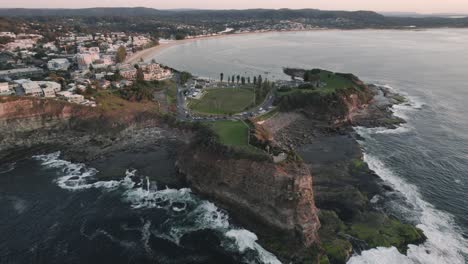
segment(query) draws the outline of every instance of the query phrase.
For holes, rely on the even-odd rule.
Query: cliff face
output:
[[[151,104],[133,104],[119,99],[110,98],[121,108],[109,111],[99,107],[93,108],[51,99],[45,99],[26,97],[0,97],[0,160],[16,159],[20,156],[29,156],[39,152],[47,152],[65,149],[72,149],[76,152],[83,152],[81,156],[88,157],[97,155],[86,155],[87,152],[96,153],[104,147],[113,145],[115,140],[126,136],[133,137],[134,129],[150,127],[157,128],[161,123],[159,116],[153,109]],[[151,134],[148,138],[152,138]]]
[[[312,178],[308,170],[304,165],[290,164],[281,166],[265,162],[258,162],[247,160],[224,159],[221,157],[202,150],[184,151],[178,161],[178,168],[195,192],[214,199],[226,207],[245,224],[252,226],[252,221],[259,225],[267,225],[292,236],[304,246],[309,247],[318,241],[317,232],[320,226],[314,200],[312,186]],[[250,223],[245,223],[246,219],[251,219]]]
[[[88,108],[59,101],[23,97],[23,98],[0,97],[0,132],[5,133],[11,133],[21,131],[29,131],[46,127],[51,127],[59,125],[64,125],[70,118],[78,116],[85,117],[91,117],[93,114],[92,110]]]

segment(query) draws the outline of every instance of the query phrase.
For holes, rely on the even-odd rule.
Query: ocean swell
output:
[[[97,170],[80,163],[74,163],[60,159],[60,151],[52,154],[33,156],[46,168],[58,170],[58,178],[54,180],[59,187],[70,191],[77,191],[96,188],[108,191],[119,191],[122,195],[122,200],[129,204],[134,210],[164,209],[169,217],[161,226],[153,226],[150,221],[146,221],[141,230],[143,244],[147,253],[151,254],[152,250],[148,244],[149,236],[153,235],[179,244],[183,236],[196,231],[210,229],[221,235],[222,246],[229,252],[242,254],[244,263],[254,263],[277,264],[281,263],[275,256],[261,247],[257,242],[257,236],[250,231],[236,227],[230,224],[228,214],[210,202],[197,198],[188,188],[176,189],[165,188],[159,189],[156,183],[152,183],[149,178],[138,175],[138,170],[127,170],[122,180],[96,181]],[[104,235],[101,232],[93,235]]]
[[[358,255],[353,256],[348,262],[350,264],[372,264],[376,263],[387,264],[399,263],[404,264],[465,264],[465,259],[464,255],[468,255],[468,241],[461,235],[461,232],[450,214],[438,210],[432,205],[425,201],[420,194],[417,187],[408,183],[400,176],[391,169],[386,166],[382,161],[366,149],[366,144],[377,140],[373,138],[373,134],[396,134],[409,133],[414,129],[410,124],[406,124],[396,129],[355,127],[355,131],[366,140],[360,142],[364,149],[364,160],[377,175],[396,190],[398,199],[390,199],[386,202],[386,206],[394,213],[404,218],[404,220],[411,222],[423,231],[428,240],[423,244],[418,246],[414,245],[410,245],[406,255],[401,254],[396,248],[377,248],[365,251]],[[409,101],[402,105],[396,105],[392,108],[394,115],[408,120],[410,112],[420,109],[424,104],[411,97]],[[379,200],[376,196],[375,203]]]

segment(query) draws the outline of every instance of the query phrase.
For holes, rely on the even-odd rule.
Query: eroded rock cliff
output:
[[[261,235],[262,225],[266,225],[280,231],[294,240],[299,241],[302,247],[307,248],[318,242],[317,232],[320,226],[315,205],[312,184],[312,178],[306,166],[300,163],[291,162],[283,165],[276,165],[268,161],[261,162],[243,159],[228,159],[204,149],[184,149],[179,157],[177,165],[179,170],[195,192],[211,198],[225,206],[243,224],[253,228]]]

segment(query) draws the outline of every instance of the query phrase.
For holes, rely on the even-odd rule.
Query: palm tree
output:
[[[221,73],[220,76],[220,81],[223,82],[224,77],[224,73]]]

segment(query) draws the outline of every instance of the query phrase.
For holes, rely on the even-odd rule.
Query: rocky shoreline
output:
[[[363,105],[350,114],[348,121],[340,125],[330,124],[329,120],[318,118],[312,113],[306,109],[300,109],[293,113],[282,113],[262,124],[272,131],[275,142],[285,148],[295,149],[309,169],[314,180],[314,193],[322,227],[319,232],[323,249],[327,253],[329,263],[346,263],[347,259],[354,253],[359,253],[364,250],[379,246],[394,246],[404,253],[408,244],[418,244],[423,242],[425,238],[421,231],[410,225],[402,223],[388,215],[380,208],[374,204],[374,197],[385,197],[394,190],[384,183],[363,161],[363,152],[357,140],[362,140],[352,127],[361,126],[371,128],[375,127],[396,128],[405,121],[393,115],[392,108],[395,104],[402,104],[406,99],[384,87],[368,85],[374,95],[373,100],[368,104]],[[372,236],[362,235],[371,232]],[[285,125],[284,119],[288,120]]]
[[[403,224],[372,207],[371,198],[391,190],[362,160],[362,153],[353,126],[394,128],[405,121],[393,116],[391,108],[394,104],[404,102],[403,98],[382,87],[369,86],[375,98],[369,104],[349,105],[350,111],[346,122],[330,123],[330,119],[319,118],[307,107],[293,111],[283,112],[261,124],[272,133],[274,142],[283,149],[290,149],[298,153],[302,160],[282,165],[239,158],[228,158],[200,149],[190,149],[194,130],[170,125],[159,115],[145,112],[117,118],[84,113],[82,109],[69,109],[69,105],[51,105],[53,114],[36,115],[34,107],[30,108],[31,116],[14,117],[4,110],[2,122],[10,127],[4,131],[0,152],[2,163],[7,163],[33,155],[61,151],[63,158],[74,162],[82,162],[101,171],[101,177],[110,178],[123,175],[127,168],[138,169],[144,175],[155,175],[155,180],[164,185],[178,187],[189,185],[198,194],[213,200],[230,211],[236,221],[258,233],[261,244],[288,263],[305,263],[323,261],[330,263],[344,263],[352,253],[372,247],[393,245],[403,252],[408,244],[423,242],[424,236],[414,227]],[[167,171],[156,175],[152,165],[156,160],[167,164]],[[360,234],[380,234],[389,231],[389,240],[374,240]],[[373,223],[371,228],[363,230],[363,223]]]

